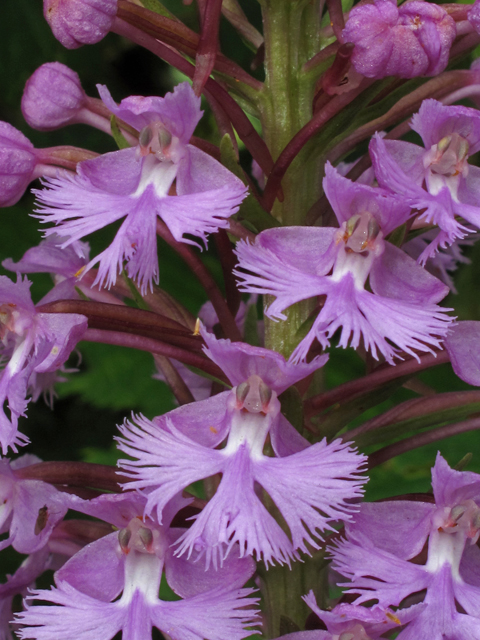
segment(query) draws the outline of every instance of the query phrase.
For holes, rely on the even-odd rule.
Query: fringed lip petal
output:
[[[225,459],[221,452],[198,444],[177,430],[171,421],[167,421],[167,429],[163,430],[142,416],[137,416],[134,422],[126,422],[119,428],[123,438],[119,438],[119,449],[137,460],[120,460],[119,465],[134,480],[127,485],[132,489],[154,489],[147,494],[145,514],[149,515],[152,511],[156,512],[158,522],[162,524],[162,513],[168,501],[190,484],[198,480],[209,477],[224,470]]]
[[[242,445],[225,465],[221,482],[215,494],[196,518],[194,523],[177,542],[176,554],[180,556],[186,554],[188,558],[193,554],[193,559],[204,557],[206,566],[220,566],[234,546],[238,544],[240,555],[255,555],[258,560],[262,559],[267,566],[275,562],[289,564],[297,555],[290,540],[266,509],[256,494],[254,488],[255,473],[247,448]],[[241,491],[237,490],[240,484]]]
[[[325,287],[323,277],[306,272],[292,264],[282,254],[278,255],[268,248],[263,247],[258,241],[254,244],[241,241],[237,244],[236,252],[241,270],[237,267],[233,273],[240,279],[239,286],[240,290],[252,293],[275,296],[275,300],[270,304],[266,310],[267,315],[273,319],[285,320],[286,316],[283,311],[296,302],[325,293]],[[329,260],[331,269],[334,259]]]
[[[272,498],[289,527],[294,548],[309,553],[306,543],[316,549],[322,539],[320,531],[333,530],[332,523],[337,520],[348,521],[356,509],[349,501],[361,497],[366,479],[358,474],[367,457],[360,455],[348,445],[338,440],[328,444],[325,439],[321,442],[315,444],[294,455],[281,458],[265,458],[255,463],[254,474],[256,479]],[[305,486],[309,486],[309,491],[305,493]]]

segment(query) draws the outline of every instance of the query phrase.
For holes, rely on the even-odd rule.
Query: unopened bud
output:
[[[86,44],[94,44],[103,39],[111,29],[117,10],[117,0],[44,0],[44,16],[50,26],[55,37],[68,49],[74,49]]]
[[[19,131],[10,124],[0,121],[0,207],[13,206],[23,195],[30,182],[35,178],[35,169],[37,162],[36,150],[31,142]]]
[[[22,112],[26,121],[32,128],[44,131],[54,130],[75,121],[79,111],[84,107],[87,97],[81,85],[78,74],[66,66],[58,62],[44,64],[36,70],[26,83],[21,104]]]

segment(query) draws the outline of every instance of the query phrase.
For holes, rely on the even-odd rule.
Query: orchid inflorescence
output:
[[[480,386],[480,323],[456,309],[457,273],[474,258],[480,223],[480,147],[480,68],[472,56],[480,43],[480,5],[384,0],[342,4],[339,0],[259,0],[264,28],[248,19],[255,0],[201,0],[179,11],[175,3],[152,0],[44,0],[44,16],[56,39],[69,50],[100,43],[111,31],[164,61],[184,77],[161,96],[130,95],[117,102],[104,84],[97,84],[99,98],[88,96],[77,73],[59,61],[45,62],[27,80],[20,107],[28,126],[45,133],[80,123],[110,136],[119,149],[103,153],[69,145],[37,148],[13,125],[0,121],[0,205],[8,208],[22,201],[30,182],[35,201],[31,215],[44,234],[35,247],[2,262],[6,275],[0,275],[0,551],[25,556],[0,586],[0,638],[43,640],[148,640],[240,640],[249,636],[298,640],[480,640],[480,473],[465,469],[470,457],[455,461],[443,439],[471,431],[470,445],[477,442],[479,393],[462,384]],[[24,428],[28,403],[43,397],[50,405],[63,381],[82,375],[81,346],[87,342],[133,348],[153,355],[159,395],[168,387],[177,407],[157,416],[131,411],[115,435],[117,467],[86,461],[43,461],[32,453]],[[441,449],[431,467],[431,490],[383,492],[367,484],[373,469],[406,452],[436,442]],[[163,266],[173,251],[185,264],[208,300],[192,314],[168,285],[176,266]],[[251,68],[221,52],[220,31],[226,18],[253,52]],[[436,390],[417,375],[440,364],[454,369],[459,387]],[[35,303],[29,274],[50,273],[54,285]],[[217,128],[210,138],[193,135],[205,114]],[[197,32],[182,21],[185,10],[198,25]],[[97,232],[110,239],[98,251]]]

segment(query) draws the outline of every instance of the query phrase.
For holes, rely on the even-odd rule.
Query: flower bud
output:
[[[44,15],[52,30],[55,37],[68,49],[74,49],[86,44],[93,44],[101,41],[110,30],[117,10],[117,0],[44,0]]]
[[[472,7],[467,15],[468,20],[476,32],[480,34],[480,0],[476,0]]]
[[[12,206],[21,198],[28,185],[35,177],[34,172],[37,161],[36,151],[32,143],[19,131],[8,123],[0,121],[0,207]]]
[[[355,7],[351,11],[343,33],[344,40],[355,45],[351,60],[356,71],[364,76],[377,79],[389,76],[408,78],[437,75],[444,70],[448,62],[450,47],[456,36],[456,28],[455,21],[442,7],[435,4],[418,0],[407,2],[398,7],[394,0],[375,0],[373,4],[362,4]]]
[[[52,62],[40,66],[33,74],[26,83],[21,104],[22,112],[26,121],[32,128],[43,131],[53,130],[76,121],[77,114],[84,107],[87,97],[81,85],[78,75],[66,66],[58,62]]]

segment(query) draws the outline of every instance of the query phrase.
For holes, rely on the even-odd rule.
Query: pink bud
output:
[[[36,70],[26,83],[21,104],[22,112],[26,121],[32,128],[45,131],[56,129],[65,125],[76,121],[78,113],[84,107],[87,97],[81,86],[79,77],[75,72],[59,62],[45,63]]]
[[[8,123],[0,121],[0,207],[12,206],[21,198],[29,183],[36,177],[34,173],[37,162],[36,152],[31,142],[19,131]]]
[[[68,49],[74,49],[86,44],[93,44],[101,41],[110,30],[117,10],[117,0],[44,0],[44,15],[52,30],[55,37]]]

